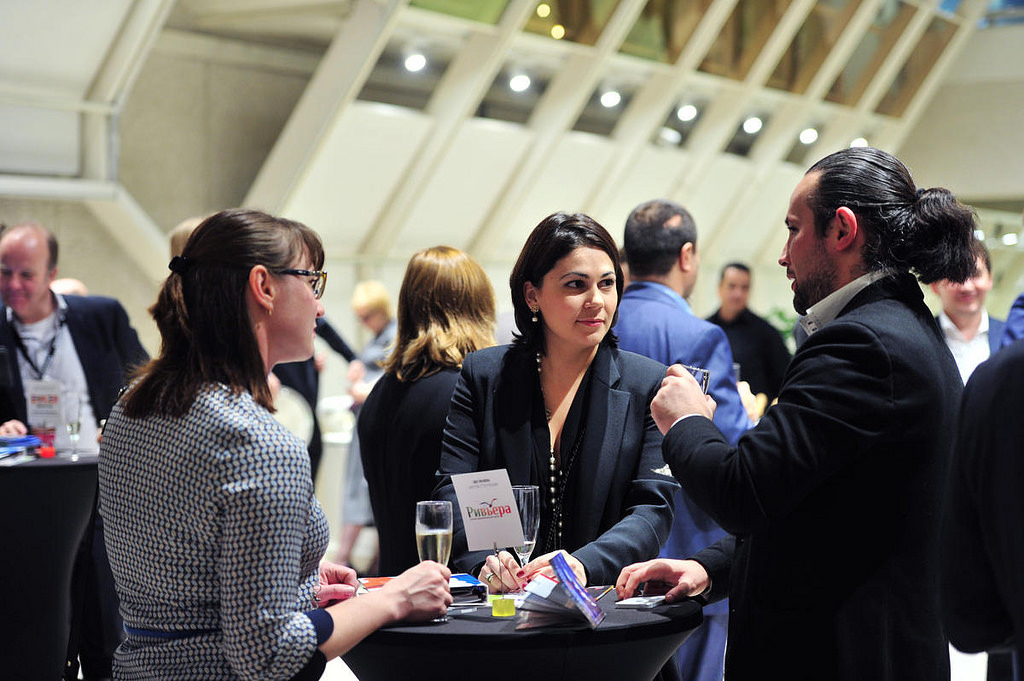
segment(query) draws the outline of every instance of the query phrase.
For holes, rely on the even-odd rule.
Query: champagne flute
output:
[[[539,526],[539,487],[535,485],[516,485],[511,488],[517,505],[523,532],[524,543],[514,548],[519,557],[520,567],[525,566],[535,547]]]
[[[416,505],[415,531],[417,546],[417,550],[420,561],[432,560],[444,565],[449,561],[452,543],[452,506],[450,501],[419,501]]]
[[[65,425],[67,433],[72,444],[72,455],[77,455],[77,448],[80,435],[81,421],[81,397],[76,393],[70,392],[63,395],[64,404],[63,409]]]

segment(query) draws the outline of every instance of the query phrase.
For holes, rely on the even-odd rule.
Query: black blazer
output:
[[[710,570],[715,597],[728,594],[732,605],[725,676],[734,681],[783,675],[789,679],[930,680],[948,678],[948,653],[939,616],[939,515],[961,388],[958,370],[912,276],[906,273],[877,281],[858,293],[836,319],[805,340],[790,365],[776,405],[732,448],[707,418],[688,418],[675,425],[665,438],[664,455],[688,495],[735,537],[696,557]]]
[[[415,509],[417,501],[430,499],[435,485],[441,450],[441,442],[452,393],[459,375],[458,369],[448,369],[412,382],[400,382],[391,374],[386,374],[376,383],[359,412],[357,426],[364,474],[368,484],[373,515],[379,536],[379,570],[382,575],[396,575],[419,562],[415,540]]]
[[[66,323],[87,381],[90,399],[97,422],[108,417],[130,370],[146,362],[148,357],[128,319],[127,313],[118,301],[108,297],[66,295],[67,311]],[[16,418],[24,423],[27,419],[27,409],[12,328],[7,318],[7,311],[4,307],[0,312],[0,351],[5,351],[6,357],[0,357],[0,422]]]
[[[677,486],[670,477],[654,472],[664,466],[660,448],[662,438],[650,414],[650,404],[664,375],[664,366],[648,358],[602,345],[592,363],[586,429],[572,474],[580,476],[575,508],[571,509],[574,521],[563,537],[563,547],[583,563],[590,584],[613,584],[623,566],[656,557],[672,522],[672,498]],[[548,452],[534,443],[548,441],[548,427],[543,414],[535,356],[511,345],[481,350],[467,357],[454,393],[443,438],[439,484],[434,497],[456,502],[450,474],[506,468],[512,484],[538,484],[542,489],[542,505],[547,503]],[[452,564],[456,570],[469,571],[484,561],[487,552],[468,552],[460,514],[455,512]]]

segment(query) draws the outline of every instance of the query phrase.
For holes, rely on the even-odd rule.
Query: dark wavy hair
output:
[[[545,348],[542,324],[530,321],[533,315],[525,298],[525,285],[527,281],[540,289],[545,274],[552,270],[557,262],[577,248],[596,248],[606,253],[614,265],[617,300],[622,297],[623,279],[618,246],[606,229],[589,216],[579,213],[573,214],[555,213],[542,220],[531,232],[519,256],[510,276],[510,286],[516,324],[519,330],[515,337],[514,344],[534,352],[543,352]],[[601,343],[617,347],[617,338],[610,329]],[[618,306],[611,322],[611,328],[617,323]]]
[[[227,384],[235,393],[250,392],[257,403],[273,412],[273,400],[267,381],[266,371],[250,319],[246,294],[250,269],[261,264],[272,272],[292,267],[307,253],[316,270],[322,268],[324,256],[319,236],[306,225],[253,210],[231,209],[207,217],[193,232],[182,250],[182,257],[171,261],[174,268],[161,287],[156,303],[149,310],[161,333],[161,353],[136,373],[138,379],[123,398],[125,415],[136,418],[154,414],[176,417],[185,415],[203,385],[216,382]]]
[[[944,279],[962,282],[974,275],[976,267],[974,244],[975,216],[971,209],[961,204],[949,190],[941,188],[918,189],[905,165],[892,155],[876,148],[862,147],[844,149],[825,157],[813,165],[806,174],[819,173],[817,185],[808,196],[818,235],[822,237],[839,207],[846,206],[855,214],[867,237],[862,257],[868,271],[891,268],[912,271],[925,284]]]

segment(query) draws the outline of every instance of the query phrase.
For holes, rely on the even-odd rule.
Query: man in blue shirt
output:
[[[751,424],[738,393],[733,368],[733,357],[726,335],[721,328],[694,315],[686,300],[695,285],[699,262],[696,246],[696,226],[690,213],[679,204],[665,200],[653,200],[636,207],[627,219],[624,242],[632,282],[623,294],[619,307],[619,320],[615,329],[621,349],[644,355],[668,365],[679,363],[706,369],[710,372],[709,393],[718,405],[713,421],[733,444]],[[705,607],[705,625],[687,640],[675,654],[683,681],[721,680],[723,673],[729,603],[724,601]],[[676,492],[674,523],[661,555],[673,558],[689,557],[725,536],[725,532],[681,492]]]

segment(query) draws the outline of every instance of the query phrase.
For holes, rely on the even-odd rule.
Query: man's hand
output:
[[[619,599],[633,597],[642,584],[646,584],[644,591],[645,595],[665,595],[666,603],[672,603],[687,596],[700,595],[710,586],[710,578],[704,567],[696,561],[688,560],[656,559],[624,567],[616,582],[616,590]]]
[[[700,386],[692,375],[679,364],[669,367],[660,389],[652,402],[651,409],[653,417],[663,436],[680,417],[691,415],[700,415],[712,420],[717,405],[711,397],[703,394]]]

